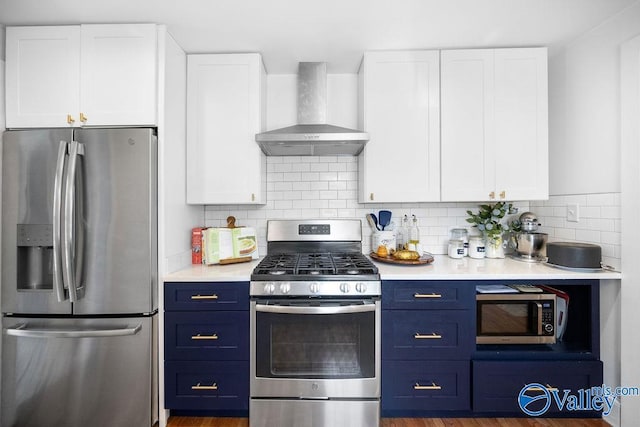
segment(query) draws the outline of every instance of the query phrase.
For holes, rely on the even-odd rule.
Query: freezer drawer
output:
[[[151,426],[154,419],[152,406],[153,370],[152,346],[154,318],[148,317],[99,319],[41,319],[4,317],[3,321],[2,352],[2,427],[37,427],[46,426],[85,427],[146,427]]]

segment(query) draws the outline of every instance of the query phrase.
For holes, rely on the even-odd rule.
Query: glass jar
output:
[[[450,239],[448,246],[448,254],[450,258],[460,259],[464,257],[464,242],[460,239]]]
[[[472,236],[469,238],[468,249],[469,257],[477,259],[485,258],[485,244],[483,236]]]
[[[457,240],[461,240],[463,241],[464,249],[464,256],[468,256],[469,245],[468,240],[468,230],[465,228],[455,228],[451,230],[451,239]]]

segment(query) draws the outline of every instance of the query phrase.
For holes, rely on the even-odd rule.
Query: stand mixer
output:
[[[541,262],[546,260],[546,245],[548,234],[546,233],[537,232],[538,228],[541,224],[539,223],[536,215],[531,212],[526,212],[519,216],[520,231],[515,233],[510,240],[511,245],[514,250],[513,258],[524,261],[535,262]]]

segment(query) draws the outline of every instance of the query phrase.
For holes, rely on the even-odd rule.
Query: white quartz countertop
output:
[[[466,257],[461,259],[453,259],[445,255],[434,255],[435,261],[427,265],[394,265],[377,261],[372,261],[379,269],[382,280],[528,280],[581,279],[622,279],[621,272],[607,270],[597,271],[576,271],[557,268],[538,263],[529,263],[515,260],[510,258],[500,259],[474,259]],[[206,266],[194,265],[167,275],[162,279],[166,282],[249,281],[252,271],[260,260],[235,264]]]

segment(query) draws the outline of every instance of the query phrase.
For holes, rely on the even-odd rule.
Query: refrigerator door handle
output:
[[[58,301],[63,303],[67,298],[64,286],[62,264],[63,266],[62,255],[62,242],[61,238],[62,216],[62,191],[67,149],[67,141],[60,141],[59,145],[53,191],[53,213],[52,217],[53,225],[53,281]]]
[[[107,337],[130,336],[138,334],[142,328],[141,324],[132,327],[128,326],[124,328],[108,329],[69,330],[67,329],[56,330],[58,329],[35,328],[31,329],[25,324],[20,324],[13,327],[5,329],[5,334],[18,337],[39,338],[102,338]]]
[[[81,229],[82,225],[78,223],[76,216],[78,215],[77,209],[81,207],[83,203],[79,203],[76,207],[76,196],[82,197],[81,181],[76,177],[77,173],[79,156],[84,154],[84,146],[75,141],[69,142],[69,162],[66,175],[64,192],[65,196],[64,205],[62,250],[63,254],[63,266],[62,270],[64,280],[68,287],[69,293],[69,300],[72,302],[78,302],[78,284],[81,280],[83,233]]]

